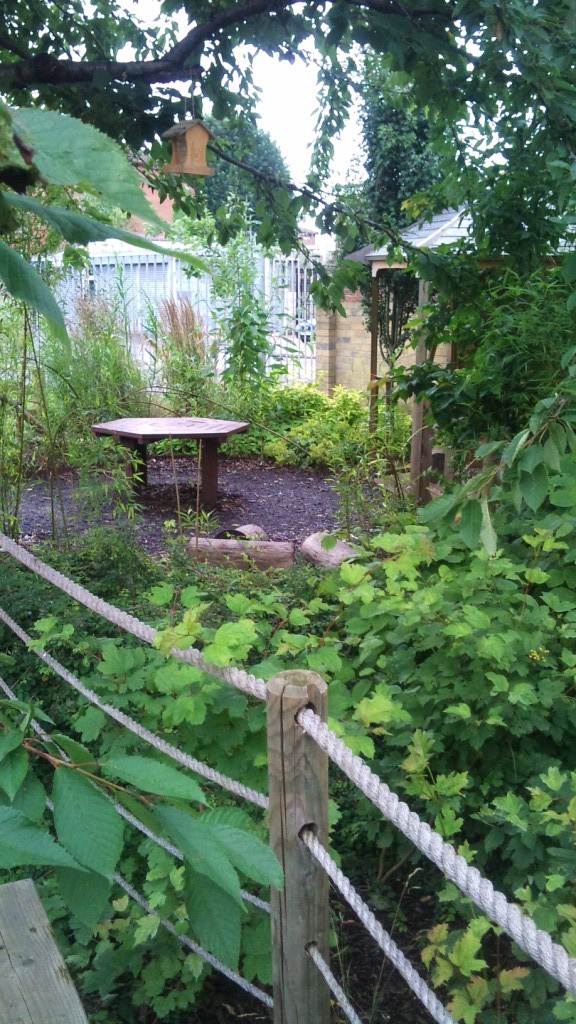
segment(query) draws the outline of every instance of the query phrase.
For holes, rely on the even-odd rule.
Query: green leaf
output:
[[[0,240],[0,279],[12,296],[30,306],[45,317],[56,336],[67,342],[68,337],[62,313],[52,293],[38,273],[22,256]],[[3,193],[5,198],[9,193]]]
[[[118,756],[107,759],[102,765],[104,773],[120,779],[144,791],[171,798],[206,804],[206,799],[197,781],[172,767],[142,756]]]
[[[463,605],[461,611],[465,620],[475,628],[480,629],[489,629],[491,622],[490,617],[483,611],[479,608],[473,605]]]
[[[69,757],[72,763],[80,765],[94,764],[94,755],[82,744],[69,737],[59,733],[52,733],[51,738],[56,745]]]
[[[93,707],[89,707],[76,719],[75,728],[84,740],[89,742],[97,738],[102,730],[106,722],[106,715],[99,708]]]
[[[271,923],[268,915],[262,914],[258,918],[250,920],[242,931],[243,976],[249,980],[257,978],[264,984],[272,984],[271,933]]]
[[[12,751],[4,758],[0,764],[0,787],[6,794],[9,800],[12,801],[23,783],[28,771],[29,761],[27,752],[21,746]]]
[[[502,461],[511,466],[519,452],[524,447],[530,436],[530,431],[526,429],[515,436],[509,443],[504,450],[502,456]]]
[[[511,687],[508,697],[511,704],[516,704],[528,707],[539,702],[539,696],[535,689],[527,683],[518,683]]]
[[[419,510],[419,521],[426,524],[432,523],[448,517],[452,519],[459,499],[453,495],[445,495],[435,499],[423,508]]]
[[[522,472],[520,478],[520,489],[523,497],[526,503],[532,511],[537,511],[545,499],[548,493],[549,483],[547,470],[544,464],[540,462],[531,473]]]
[[[475,972],[483,969],[487,965],[484,959],[476,956],[480,949],[480,945],[479,938],[469,930],[461,938],[456,941],[453,948],[448,954],[448,958],[465,976],[469,976]]]
[[[456,705],[451,705],[445,708],[445,713],[465,720],[471,718],[472,713],[468,704],[462,702]]]
[[[576,507],[576,484],[573,484],[567,487],[561,487],[551,492],[549,499],[552,506],[560,508],[572,508]]]
[[[3,197],[9,206],[26,211],[42,219],[60,233],[69,243],[85,245],[89,242],[113,238],[118,239],[134,246],[179,259],[192,267],[195,271],[202,272],[208,268],[205,261],[181,250],[175,251],[159,244],[150,239],[93,219],[79,213],[55,206],[46,206],[31,197],[10,192],[2,192]]]
[[[390,722],[395,717],[397,708],[393,699],[390,695],[381,689],[377,693],[360,701],[353,715],[354,719],[360,720],[367,729],[372,725],[384,725]]]
[[[28,772],[22,784],[11,801],[5,794],[0,793],[0,804],[5,805],[11,804],[12,809],[21,811],[29,820],[39,823],[42,821],[46,807],[47,800],[45,790],[41,783],[34,774]]]
[[[100,920],[108,902],[112,882],[100,874],[90,871],[80,871],[69,868],[59,868],[56,873],[61,894],[67,906],[78,919],[92,931]]]
[[[176,694],[180,691],[187,691],[186,696],[190,696],[190,688],[192,684],[200,682],[204,676],[203,670],[192,665],[180,663],[175,663],[170,659],[154,673],[154,683],[158,691],[165,694]]]
[[[110,800],[74,769],[58,768],[55,773],[53,789],[54,819],[59,840],[81,865],[108,878],[112,877],[122,848],[123,834],[122,821]]]
[[[44,179],[51,184],[82,187],[88,184],[98,191],[109,204],[136,215],[159,228],[165,226],[145,196],[142,187],[145,181],[130,163],[120,146],[93,126],[65,114],[36,107],[11,109],[13,125],[22,139],[33,151],[33,162]]]
[[[259,883],[281,889],[284,881],[282,869],[277,858],[268,844],[243,829],[228,826],[219,822],[212,812],[206,812],[201,822],[205,826],[211,828],[226,851],[228,856],[237,869],[249,878]]]
[[[74,859],[67,851],[57,844],[47,831],[34,824],[21,811],[8,807],[0,807],[0,868],[9,869],[32,865],[51,866],[80,867]]]
[[[355,587],[361,582],[363,581],[367,574],[365,567],[348,561],[343,561],[340,567],[340,577],[346,585]]]
[[[482,523],[482,510],[480,501],[474,499],[468,501],[463,505],[459,525],[459,532],[467,546],[471,549],[477,548],[480,543],[480,534]]]
[[[243,909],[233,897],[205,876],[199,877],[188,871],[186,884],[187,898],[187,908],[191,927],[200,944],[228,966],[235,970],[238,968],[240,950],[241,922]]]
[[[0,735],[0,762],[8,755],[22,744],[24,736],[22,732],[16,728],[7,733]]]
[[[170,604],[174,597],[174,587],[167,583],[152,586],[145,596],[155,607],[164,607]]]
[[[498,539],[492,523],[487,498],[483,497],[481,500],[482,518],[482,525],[480,534],[483,545],[490,556],[496,555]]]
[[[539,444],[532,444],[523,451],[518,461],[518,464],[521,470],[529,474],[533,473],[536,467],[543,463],[545,459],[545,454],[543,446]]]
[[[243,905],[238,876],[231,863],[227,851],[213,829],[204,827],[200,820],[175,807],[158,806],[155,813],[164,830],[179,848],[193,869],[200,874],[204,875],[235,899],[238,904]]]
[[[442,628],[442,632],[444,635],[453,637],[457,639],[472,635],[473,631],[471,624],[464,622],[459,622],[453,623],[447,625]]]
[[[224,666],[229,664],[233,661],[241,662],[246,660],[247,656],[257,639],[257,632],[254,622],[249,619],[241,619],[236,622],[225,622],[217,629],[211,644],[207,645],[204,651],[205,658],[208,662],[217,666]]]
[[[527,568],[525,572],[525,577],[528,583],[535,584],[543,584],[550,578],[549,574],[538,567]]]
[[[548,468],[555,472],[561,472],[560,457],[560,453],[554,441],[549,436],[544,445],[544,451],[545,463]]]
[[[307,664],[310,669],[319,673],[337,673],[340,669],[342,665],[342,659],[332,646],[326,645],[312,652],[307,655]]]

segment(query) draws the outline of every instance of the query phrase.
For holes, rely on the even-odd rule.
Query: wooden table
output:
[[[249,430],[250,423],[206,418],[180,417],[145,417],[141,418],[125,418],[95,425],[91,428],[95,435],[110,435],[118,442],[126,446],[136,457],[142,485],[147,483],[147,444],[172,438],[198,441],[200,446],[201,500],[204,505],[214,506],[217,500],[218,486],[218,457],[219,445],[235,434]]]

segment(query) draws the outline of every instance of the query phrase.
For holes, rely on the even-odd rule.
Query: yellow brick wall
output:
[[[317,382],[321,390],[331,392],[336,385],[363,390],[367,390],[370,379],[370,358],[371,342],[370,333],[366,328],[361,294],[346,291],[343,301],[346,317],[316,308],[316,368]],[[412,365],[415,361],[415,350],[408,347],[397,362],[407,366]],[[385,376],[388,367],[379,355],[378,366],[378,376]],[[447,351],[437,353],[436,362],[445,362],[447,358]]]

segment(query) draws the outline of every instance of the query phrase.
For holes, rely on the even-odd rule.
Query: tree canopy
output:
[[[474,217],[476,250],[535,262],[569,230],[573,215],[576,136],[576,14],[572,0],[509,0],[496,6],[491,0],[347,0],[295,3],[284,0],[202,0],[198,3],[163,0],[152,25],[114,0],[95,0],[88,13],[82,0],[43,5],[18,0],[0,12],[0,91],[13,106],[43,105],[80,117],[135,148],[150,144],[182,114],[181,83],[191,83],[216,120],[241,116],[253,120],[257,98],[252,69],[253,55],[260,50],[287,61],[315,61],[318,66],[318,131],[309,183],[303,190],[260,174],[255,179],[260,195],[260,241],[278,241],[286,250],[293,244],[298,221],[304,212],[316,212],[321,229],[341,231],[345,248],[355,248],[357,217],[348,219],[337,202],[317,200],[328,171],[334,138],[347,119],[359,80],[358,54],[369,51],[410,84],[415,106],[434,118],[438,152],[445,157],[443,188],[434,195],[436,206],[467,203]],[[322,299],[335,302],[343,281],[326,286]],[[375,237],[386,237],[386,224],[373,223]]]
[[[231,196],[245,200],[252,209],[258,196],[254,194],[253,176],[250,171],[239,165],[243,164],[272,179],[288,181],[289,172],[285,161],[279,148],[268,133],[257,129],[252,122],[247,120],[219,123],[210,118],[206,118],[207,125],[216,136],[218,147],[229,159],[216,155],[214,161],[215,176],[206,179],[204,183],[207,209],[214,215]],[[236,161],[231,162],[230,156]]]
[[[408,89],[403,84],[397,84],[383,61],[368,57],[364,62],[364,92],[361,113],[361,120],[367,180],[362,190],[370,205],[372,216],[404,226],[414,220],[411,199],[417,194],[440,182],[443,176],[440,155],[433,147],[433,124],[427,111],[421,108],[415,109]]]

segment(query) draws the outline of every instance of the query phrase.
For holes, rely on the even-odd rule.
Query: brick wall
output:
[[[317,381],[321,390],[329,392],[337,385],[363,390],[367,389],[370,379],[370,359],[371,343],[370,332],[366,328],[361,292],[345,292],[343,301],[346,317],[316,308],[316,365]],[[409,346],[397,362],[407,366],[415,363],[415,350]],[[384,377],[388,368],[379,353],[378,366],[378,375]],[[436,361],[443,363],[447,358],[447,350],[437,352]]]

